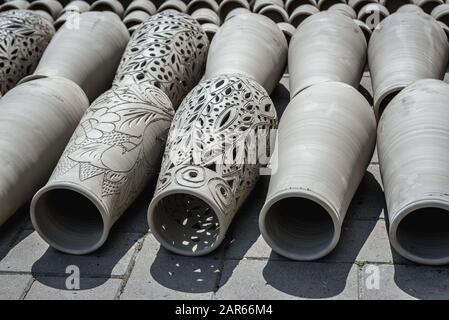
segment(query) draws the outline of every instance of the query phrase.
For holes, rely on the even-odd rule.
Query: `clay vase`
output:
[[[276,112],[270,97],[263,87],[253,80],[241,75],[222,75],[204,80],[190,92],[179,108],[175,115],[170,131],[155,194],[148,211],[148,219],[152,233],[162,246],[175,253],[188,256],[202,256],[214,251],[224,239],[227,230],[237,211],[255,185],[262,165],[257,153],[259,147],[269,145],[269,132],[277,126]],[[264,152],[269,150],[262,148]]]
[[[339,4],[346,4],[346,0],[317,0],[317,6],[320,11],[324,11],[327,10],[334,5]]]
[[[379,0],[379,3],[386,7],[392,15],[392,13],[394,13],[400,8],[405,5],[410,4],[414,4],[413,1],[414,0]]]
[[[345,15],[352,19],[356,19],[357,17],[357,15],[354,9],[348,5],[343,3],[339,3],[330,7],[328,10],[331,11],[337,12]]]
[[[193,12],[191,15],[194,19],[198,21],[201,25],[205,23],[212,23],[218,25],[222,24],[221,23],[220,18],[216,12],[208,8],[200,8]]]
[[[320,259],[330,253],[338,243],[345,215],[355,193],[365,173],[373,154],[376,138],[376,120],[371,107],[364,97],[354,88],[341,82],[326,82],[308,88],[294,97],[284,113],[279,126],[276,159],[272,163],[277,169],[271,178],[267,198],[260,215],[259,224],[262,236],[275,252],[290,259],[308,261]]]
[[[372,3],[378,3],[378,1],[376,0],[348,0],[348,5],[352,7],[355,11],[357,13],[365,6]]]
[[[112,12],[116,14],[121,18],[123,17],[124,12],[124,8],[120,1],[116,0],[98,0],[93,3],[90,10],[93,11],[108,11]]]
[[[289,15],[291,15],[296,8],[300,6],[306,5],[310,5],[314,7],[316,7],[316,3],[315,0],[288,0],[286,1],[285,2],[285,8]]]
[[[290,94],[292,98],[297,94],[308,87],[319,83],[331,81],[343,82],[355,87],[359,85],[366,62],[366,55],[367,43],[363,33],[354,21],[345,15],[333,12],[328,11],[315,14],[304,21],[299,27],[290,42],[289,55],[290,87]]]
[[[441,27],[445,33],[448,39],[449,42],[449,27],[444,23],[440,21],[437,21],[438,23]]]
[[[125,16],[129,15],[132,11],[145,11],[148,15],[152,16],[152,15],[156,14],[157,10],[155,5],[149,0],[133,0],[126,9],[124,14]]]
[[[86,12],[90,10],[90,6],[87,2],[83,1],[74,1],[70,3],[62,10],[61,14],[58,18],[54,23],[55,30],[59,30],[62,25],[68,21],[73,25],[76,25],[77,21],[78,18],[79,20],[79,14]]]
[[[265,16],[270,19],[275,23],[286,22],[290,19],[286,11],[281,7],[277,5],[269,5],[264,7],[259,11],[259,14]]]
[[[184,13],[185,12],[187,11],[187,7],[185,3],[183,1],[179,0],[168,0],[164,2],[163,2],[161,6],[159,6],[158,11],[159,12],[161,12],[167,10],[173,10]]]
[[[218,3],[214,0],[193,0],[188,3],[186,10],[186,13],[191,14],[197,10],[203,8],[207,8],[213,10],[217,15],[219,11],[219,7]]]
[[[372,31],[370,27],[362,21],[355,19],[353,20],[361,30],[363,33],[365,37],[367,43],[369,43],[372,33]]]
[[[171,10],[154,15],[143,23],[135,30],[123,56],[114,81],[113,86],[117,87],[133,84],[148,83],[161,89],[169,97],[175,110],[186,95],[199,81],[203,73],[208,50],[208,41],[207,36],[197,21],[188,15]]]
[[[303,5],[298,7],[292,12],[292,13],[289,18],[289,23],[295,27],[296,28],[306,19],[310,16],[312,15],[320,12],[315,6],[309,5]]]
[[[139,25],[150,18],[151,16],[145,11],[135,10],[128,14],[123,20],[123,22],[127,28],[130,34],[132,34],[130,30],[134,27]]]
[[[227,16],[233,9],[240,8],[250,9],[250,6],[247,0],[224,0],[220,3],[219,8],[219,14],[222,21],[225,21]]]
[[[12,10],[0,13],[0,92],[2,95],[15,86],[20,80],[34,71],[43,53],[53,36],[55,31],[51,22],[32,11],[24,10]]]
[[[449,128],[447,124],[449,120],[449,85],[439,80],[427,79],[417,81],[401,91],[392,101],[381,117],[378,130],[378,152],[383,185],[384,186],[389,220],[389,235],[392,246],[402,256],[417,263],[432,265],[444,265],[449,263],[449,199],[447,191],[449,187],[449,168],[446,163],[449,156]]]
[[[238,7],[233,9],[226,15],[225,21],[230,19],[238,15],[251,13],[251,11],[247,8],[242,7]]]
[[[414,4],[406,4],[397,9],[396,13],[403,12],[413,12],[424,13],[424,12],[421,7],[418,6]]]
[[[439,5],[446,3],[443,1],[445,0],[414,0],[414,4],[422,8],[422,10],[428,14],[431,14],[432,10]]]
[[[276,5],[282,8],[284,7],[284,4],[282,0],[255,0],[254,4],[252,9],[254,13],[259,13],[261,9],[262,9],[267,6],[272,5]]]
[[[443,4],[434,8],[431,13],[431,16],[435,18],[435,19],[444,23],[448,26],[449,26],[449,4]]]
[[[219,28],[219,26],[215,24],[211,23],[205,23],[201,25],[202,28],[206,34],[208,38],[209,42],[211,42]]]
[[[374,108],[378,118],[395,95],[404,88],[416,80],[428,78],[443,79],[448,61],[449,53],[449,45],[445,33],[435,19],[423,12],[415,11],[411,12],[399,12],[384,19],[374,31],[369,44],[368,56],[374,94]]]
[[[0,12],[17,9],[21,9],[24,10],[28,8],[30,4],[29,3],[28,1],[24,0],[14,0],[3,3],[1,6],[0,4]]]
[[[283,22],[279,23],[277,25],[283,33],[289,45],[291,38],[293,35],[296,29],[294,26],[289,23]]]
[[[253,79],[264,87],[266,91],[270,94],[278,83],[284,71],[287,57],[287,51],[288,45],[283,34],[276,24],[266,17],[257,14],[249,13],[235,16],[224,23],[216,34],[210,46],[205,74],[205,78],[211,78],[221,75],[232,74],[237,73]]]
[[[81,13],[89,11],[91,7],[89,3],[85,1],[79,0],[74,0],[76,1],[72,1],[65,6],[62,11],[62,13],[75,11],[76,12]]]
[[[90,101],[94,100],[102,93],[112,86],[111,84],[123,53],[129,40],[129,34],[125,26],[116,14],[109,12],[86,12],[79,15],[79,26],[74,26],[68,23],[64,24],[57,33],[45,51],[33,75],[23,78],[22,83],[31,79],[53,76],[63,77],[73,81],[85,91]]]
[[[59,1],[55,0],[36,0],[38,1],[33,1],[28,8],[30,10],[34,10],[38,11],[40,10],[46,12],[51,15],[52,18],[55,19],[59,16],[60,13],[63,9],[63,7]]]
[[[114,88],[101,95],[87,110],[64,152],[48,183],[34,196],[31,206],[31,217],[33,225],[43,239],[55,249],[71,254],[86,254],[97,250],[106,240],[112,226],[144,188],[150,178],[158,172],[164,141],[174,113],[170,100],[159,88],[146,84],[140,84],[127,87]]]
[[[382,21],[388,16],[389,16],[389,12],[387,8],[380,4],[376,3],[370,3],[372,4],[368,4],[361,8],[358,14],[357,19],[364,22],[372,30]]]
[[[18,85],[1,98],[0,103],[0,172],[0,226],[21,207],[29,201],[35,192],[45,184],[71,136],[88,105],[88,100],[84,93],[77,85],[70,81],[62,78],[45,78]]]

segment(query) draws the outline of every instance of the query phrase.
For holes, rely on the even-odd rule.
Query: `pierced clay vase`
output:
[[[71,136],[89,103],[84,93],[77,85],[70,81],[62,78],[47,78],[32,81],[19,85],[11,90],[0,99],[0,166],[0,226],[22,206],[31,199],[34,193],[45,184]]]
[[[270,94],[278,83],[284,71],[287,57],[287,51],[288,47],[287,42],[282,32],[273,21],[266,17],[257,14],[249,13],[235,16],[224,23],[216,34],[210,46],[206,67],[205,78],[212,78],[220,75],[233,74],[241,74],[253,79],[264,87],[269,94]]]
[[[156,191],[148,212],[149,225],[155,237],[165,248],[176,253],[189,256],[200,256],[210,253],[220,245],[235,214],[254,186],[258,178],[261,164],[257,156],[255,145],[250,143],[258,133],[259,145],[267,147],[267,131],[277,126],[276,110],[268,94],[256,81],[240,75],[224,75],[203,81],[189,93],[176,113],[171,127]]]
[[[292,98],[297,94],[308,87],[320,83],[334,81],[343,82],[355,87],[359,85],[366,62],[367,43],[363,32],[352,19],[342,14],[327,11],[315,14],[304,21],[297,30],[290,42],[289,55],[290,83],[290,93]]]
[[[106,241],[110,228],[141,192],[151,176],[157,173],[166,133],[170,125],[174,111],[170,101],[162,91],[150,85],[113,88],[102,95],[90,106],[76,130],[47,185],[37,193],[32,202],[31,213],[33,224],[41,236],[53,247],[64,252],[74,254],[85,254],[95,251]]]
[[[171,99],[175,110],[185,96],[198,82],[203,74],[208,48],[208,39],[200,24],[188,15],[174,11],[168,11],[157,14],[143,23],[135,30],[124,54],[116,75],[113,85],[120,86],[138,83],[148,83],[161,89]]]
[[[366,171],[372,156],[376,139],[376,120],[371,107],[364,97],[354,88],[346,84],[338,82],[326,82],[307,88],[293,98],[283,115],[278,129],[277,160],[272,163],[277,169],[271,179],[266,202],[261,212],[259,224],[262,235],[275,252],[290,259],[308,261],[322,258],[332,251],[338,243],[344,218],[351,201]]]
[[[22,83],[31,79],[53,76],[63,77],[73,81],[83,89],[91,101],[95,100],[99,95],[111,87],[111,84],[123,53],[129,40],[129,34],[125,26],[115,13],[108,12],[86,12],[79,15],[79,29],[70,24],[65,23],[56,34],[43,55],[33,75],[23,78]]]
[[[374,94],[374,106],[376,114],[379,117],[388,104],[397,93],[416,80],[428,78],[443,79],[448,61],[449,55],[449,45],[445,33],[435,19],[423,12],[413,11],[415,12],[399,12],[384,19],[374,31],[369,44],[368,55]]]
[[[20,80],[34,71],[44,51],[55,33],[55,30],[49,21],[34,12],[25,10],[13,10],[0,13],[0,83],[0,93],[4,94],[15,86]]]
[[[383,185],[384,186],[390,224],[389,231],[390,240],[393,247],[400,255],[417,263],[432,265],[444,265],[449,263],[449,167],[446,162],[449,157],[449,128],[447,124],[449,120],[449,85],[439,80],[426,79],[417,81],[404,89],[394,98],[380,119],[378,131],[378,152]]]

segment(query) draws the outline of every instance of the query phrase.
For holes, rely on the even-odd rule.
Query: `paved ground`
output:
[[[0,299],[449,299],[449,267],[436,268],[414,265],[395,254],[389,245],[384,215],[385,205],[377,159],[375,155],[349,211],[339,246],[331,255],[320,261],[311,263],[301,263],[288,261],[273,253],[263,240],[258,230],[257,218],[263,203],[268,183],[267,179],[262,179],[244,206],[239,212],[224,244],[213,255],[203,258],[187,258],[173,255],[161,248],[151,234],[147,232],[146,209],[153,190],[151,186],[114,228],[106,246],[93,255],[78,257],[58,253],[43,242],[33,229],[25,208],[0,229]],[[273,96],[281,114],[288,101],[288,77],[284,76]],[[67,266],[78,265],[81,275],[80,290],[72,291],[66,289]],[[362,90],[369,99],[370,81],[367,73],[362,82]]]

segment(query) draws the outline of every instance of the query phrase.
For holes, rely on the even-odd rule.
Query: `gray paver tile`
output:
[[[24,274],[4,274],[0,276],[0,300],[16,300],[21,298],[24,294],[29,285],[32,280],[32,276]]]

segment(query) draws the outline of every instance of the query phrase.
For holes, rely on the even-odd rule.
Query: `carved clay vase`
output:
[[[378,1],[376,0],[348,0],[348,5],[352,7],[355,11],[356,13],[360,13],[359,12],[365,5],[373,3],[378,3]]]
[[[219,75],[234,74],[234,73],[241,74],[253,79],[264,87],[269,94],[270,94],[278,83],[284,71],[287,57],[287,42],[283,34],[276,24],[266,17],[257,14],[249,13],[235,16],[224,23],[216,34],[210,46],[207,62],[205,78],[212,78]]]
[[[320,11],[324,11],[329,9],[331,7],[336,4],[341,4],[339,3],[345,4],[346,2],[346,0],[317,0],[317,6]]]
[[[368,56],[374,94],[374,108],[378,118],[395,95],[404,88],[416,80],[428,78],[443,79],[448,61],[449,53],[449,45],[445,33],[435,19],[423,12],[415,11],[411,12],[398,12],[384,19],[374,31],[369,44]]]
[[[116,0],[96,0],[92,5],[90,10],[93,11],[108,11],[113,12],[119,16],[121,19],[123,16],[124,12],[124,8],[120,1]]]
[[[109,12],[86,12],[79,15],[79,27],[66,22],[59,30],[45,51],[33,75],[23,78],[22,83],[31,79],[53,76],[64,77],[77,83],[86,93],[90,101],[94,100],[102,93],[112,86],[111,84],[123,53],[129,40],[129,34],[125,26],[116,14]]]
[[[38,11],[41,10],[51,15],[53,19],[56,19],[59,15],[63,8],[63,7],[59,1],[55,0],[36,0],[38,1],[33,1],[28,8],[30,10],[34,10]]]
[[[126,49],[116,75],[113,86],[123,86],[131,84],[148,83],[161,89],[169,97],[175,110],[186,95],[199,81],[203,73],[208,50],[208,38],[198,22],[188,15],[171,10],[153,16],[143,23],[139,27],[134,33]]]
[[[356,19],[357,17],[357,15],[354,9],[350,6],[346,4],[342,3],[339,3],[332,6],[327,10],[332,11],[333,11],[341,13],[346,15],[347,16],[352,19]]]
[[[156,6],[154,5],[152,1],[148,0],[133,0],[126,9],[124,15],[126,16],[129,14],[133,11],[143,11],[147,12],[150,16],[156,14],[157,10]]]
[[[63,252],[73,254],[86,254],[97,250],[106,240],[112,226],[139,194],[152,176],[157,173],[166,133],[170,125],[174,111],[168,97],[159,89],[148,84],[139,84],[111,89],[100,96],[88,109],[74,133],[48,183],[34,196],[31,206],[31,216],[34,227],[45,241],[54,248]]]
[[[328,11],[315,14],[304,21],[299,27],[290,42],[289,55],[290,85],[290,94],[292,98],[297,94],[308,87],[319,83],[331,81],[343,82],[355,87],[359,85],[366,62],[367,43],[363,32],[352,19],[343,14]]]
[[[388,9],[390,13],[394,13],[400,8],[405,5],[410,4],[414,4],[413,1],[414,0],[379,0],[379,3],[383,5]]]
[[[423,11],[429,14],[431,14],[432,10],[439,5],[446,3],[443,1],[445,0],[414,0],[414,4],[422,8]]]
[[[289,0],[285,1],[285,8],[289,15],[291,15],[296,8],[303,5],[310,5],[314,7],[316,7],[316,3],[315,0]]]
[[[62,78],[47,78],[32,81],[19,85],[11,90],[0,99],[0,166],[0,226],[30,199],[37,190],[45,184],[71,136],[88,105],[88,100],[84,93],[77,85],[70,81]]]
[[[218,14],[219,10],[219,6],[217,2],[214,0],[191,0],[187,6],[186,13],[191,14],[197,10],[203,8],[207,8],[212,10],[216,13]]]
[[[219,28],[219,26],[215,24],[211,23],[205,23],[201,25],[209,40],[209,42],[211,42]]]
[[[220,245],[235,214],[254,186],[258,178],[261,162],[256,152],[256,145],[266,147],[270,129],[276,127],[277,121],[275,108],[266,90],[255,81],[242,75],[222,75],[217,77],[206,79],[191,91],[176,112],[170,131],[155,194],[148,211],[148,218],[151,231],[157,240],[167,249],[176,253],[189,256],[199,256],[208,254]]]
[[[392,101],[381,117],[378,130],[378,152],[383,185],[384,186],[390,226],[389,231],[390,240],[393,247],[400,255],[417,263],[432,265],[444,265],[449,263],[449,199],[448,195],[449,183],[449,168],[446,163],[449,156],[449,128],[447,124],[449,120],[449,85],[440,80],[427,79],[419,80],[402,90]]]
[[[431,13],[431,16],[435,18],[435,19],[444,23],[448,26],[449,26],[449,4],[443,4],[434,8]]]
[[[220,3],[219,8],[219,14],[222,21],[225,21],[227,16],[233,9],[240,8],[250,9],[250,6],[247,0],[224,0]]]
[[[255,0],[253,7],[253,12],[255,13],[259,13],[261,9],[262,9],[266,6],[272,5],[276,5],[282,8],[284,7],[284,4],[282,0]]]
[[[161,12],[167,10],[174,10],[179,12],[183,12],[183,13],[187,11],[187,7],[185,3],[183,1],[179,0],[168,0],[164,2],[163,2],[161,6],[158,8],[158,12]]]
[[[201,25],[205,23],[212,23],[218,25],[222,24],[221,23],[220,18],[216,12],[208,8],[200,8],[193,12],[191,15],[194,19],[198,21]]]
[[[369,26],[371,30],[375,30],[373,29],[390,14],[387,8],[382,5],[378,3],[370,3],[372,4],[368,4],[361,8],[358,14],[357,19],[364,22],[367,26]]]
[[[277,25],[283,33],[286,39],[288,44],[289,44],[290,40],[296,29],[294,26],[289,23],[283,22],[279,23]]]
[[[34,71],[43,53],[53,36],[55,31],[51,22],[32,11],[24,10],[12,10],[0,13],[0,89],[0,93],[4,94],[15,86],[20,80]]]
[[[291,14],[289,18],[289,23],[295,27],[296,28],[306,19],[310,16],[312,15],[320,12],[315,6],[309,5],[305,4],[307,5],[302,5],[296,8]]]
[[[0,6],[0,12],[5,11],[17,9],[21,9],[24,10],[28,8],[30,4],[29,3],[28,1],[24,0],[13,0],[4,3],[1,5]]]
[[[263,7],[259,12],[259,14],[267,17],[276,23],[285,22],[287,22],[289,19],[288,13],[281,7],[277,5],[270,5]]]
[[[147,20],[151,17],[146,11],[135,10],[131,12],[123,19],[123,22],[127,28],[130,33],[131,34],[130,30],[135,26],[140,24]]]
[[[307,261],[320,259],[332,251],[339,241],[342,225],[349,205],[365,173],[373,154],[376,138],[376,120],[371,107],[364,97],[354,88],[341,82],[326,82],[309,87],[294,97],[284,113],[279,126],[276,157],[271,164],[277,168],[271,178],[267,198],[260,215],[259,224],[262,235],[275,252],[290,259]]]

